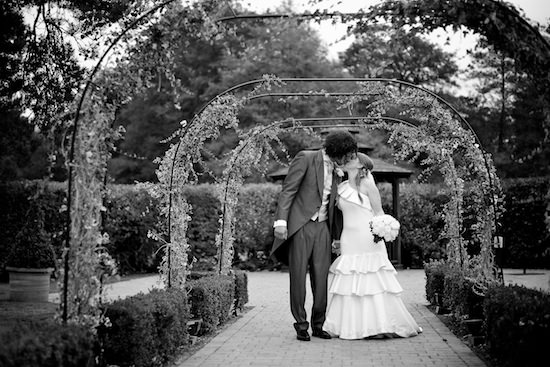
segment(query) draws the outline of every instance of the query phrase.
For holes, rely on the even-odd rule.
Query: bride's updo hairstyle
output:
[[[373,168],[373,162],[366,154],[359,152],[358,151],[357,156],[359,163],[363,166],[359,170],[358,174],[355,178],[355,184],[358,189],[359,189],[361,180],[368,175],[368,174]],[[360,200],[361,204],[363,201],[358,190],[358,196]]]

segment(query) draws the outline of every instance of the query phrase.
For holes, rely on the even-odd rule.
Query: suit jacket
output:
[[[275,220],[287,220],[288,240],[275,238],[271,252],[279,261],[288,264],[288,241],[298,230],[308,222],[319,209],[321,205],[324,186],[324,171],[323,152],[319,151],[302,151],[298,153],[291,163],[278,200],[278,205]],[[341,213],[335,207],[335,201],[337,193],[338,178],[334,172],[328,207],[328,223],[332,238],[337,240],[340,236],[342,226]]]

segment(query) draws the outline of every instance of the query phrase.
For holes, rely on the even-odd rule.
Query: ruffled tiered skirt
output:
[[[377,336],[392,336],[407,337],[414,336],[422,331],[405,307],[400,295],[403,290],[395,276],[397,272],[385,254],[375,252],[350,255],[342,255],[331,265],[328,283],[328,303],[325,322],[323,328],[332,335],[344,339],[359,339]]]

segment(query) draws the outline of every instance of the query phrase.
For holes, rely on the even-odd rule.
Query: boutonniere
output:
[[[338,177],[343,177],[344,175],[344,171],[340,168],[335,168],[335,172]]]

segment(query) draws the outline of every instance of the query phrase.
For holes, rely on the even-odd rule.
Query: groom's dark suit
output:
[[[279,197],[276,220],[285,220],[287,224],[287,240],[275,238],[271,253],[280,261],[289,265],[290,279],[290,300],[292,314],[296,320],[295,327],[297,331],[309,329],[304,307],[306,274],[309,267],[314,304],[311,317],[312,327],[321,329],[324,322],[327,298],[327,278],[331,260],[331,244],[333,238],[339,238],[341,231],[341,215],[336,214],[335,203],[337,192],[338,179],[331,166],[332,177],[330,181],[325,179],[325,171],[323,155],[323,151],[303,151],[297,154],[290,166]],[[327,208],[327,220],[313,220],[321,207],[323,194],[326,182],[330,187],[330,192]]]

